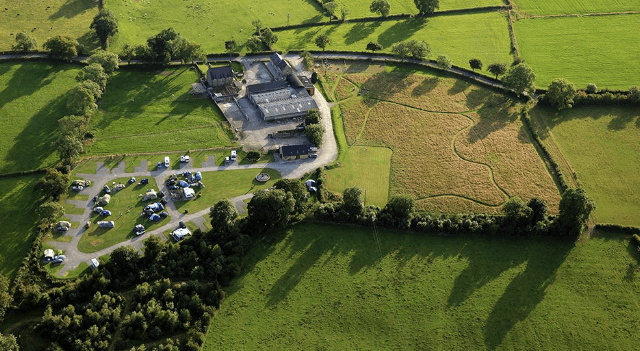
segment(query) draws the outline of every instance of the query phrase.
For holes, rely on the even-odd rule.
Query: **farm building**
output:
[[[292,74],[288,74],[287,80],[251,85],[247,86],[247,94],[251,102],[255,104],[262,118],[266,121],[306,116],[309,110],[318,108],[314,99],[310,96],[304,83],[297,77]]]
[[[284,77],[288,75],[293,73],[293,69],[290,66],[279,53],[275,52],[270,57],[271,62],[276,69],[279,74]]]
[[[231,66],[225,66],[223,67],[212,67],[207,70],[207,81],[208,85],[212,87],[228,85],[227,84],[232,84],[234,75]]]
[[[298,145],[285,145],[280,147],[280,155],[283,160],[292,160],[304,158],[308,158],[310,152],[309,145],[305,144],[300,144]]]

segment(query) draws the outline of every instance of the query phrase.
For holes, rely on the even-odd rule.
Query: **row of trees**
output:
[[[179,59],[183,62],[192,62],[196,59],[205,58],[204,52],[199,44],[190,41],[182,37],[172,28],[167,28],[156,35],[147,39],[145,44],[133,46],[125,44],[120,57],[129,61],[136,59],[144,63],[157,64],[166,64],[175,59]]]
[[[305,119],[305,132],[307,137],[311,143],[317,147],[319,147],[322,145],[324,133],[325,131],[324,127],[321,123],[321,116],[320,111],[316,109],[311,109],[313,110],[308,111],[308,115]]]
[[[436,9],[439,9],[439,0],[414,0],[414,3],[418,10],[420,15],[429,15],[434,13]],[[383,17],[387,17],[390,12],[390,3],[386,0],[374,0],[370,5],[370,11],[379,15]]]
[[[271,50],[273,45],[278,42],[278,37],[269,27],[264,27],[262,21],[258,18],[251,22],[254,27],[256,34],[249,38],[246,45],[248,50],[252,52],[256,52],[263,51],[265,47],[269,50]]]
[[[606,92],[603,94],[598,94],[598,87],[594,84],[589,84],[584,91],[578,91],[572,83],[565,79],[555,79],[549,86],[546,94],[542,95],[539,101],[549,104],[559,110],[571,108],[577,104],[621,104],[625,103],[640,104],[640,89],[636,86],[632,86],[626,94]]]

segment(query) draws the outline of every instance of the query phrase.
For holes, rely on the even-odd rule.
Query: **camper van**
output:
[[[169,168],[170,164],[170,159],[168,156],[164,158],[164,166],[167,168]]]

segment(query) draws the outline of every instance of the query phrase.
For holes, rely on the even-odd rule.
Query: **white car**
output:
[[[190,156],[186,155],[182,155],[184,156],[180,156],[180,162],[185,163],[189,162],[190,160]]]
[[[164,166],[167,168],[169,168],[170,164],[170,159],[168,156],[164,158]]]

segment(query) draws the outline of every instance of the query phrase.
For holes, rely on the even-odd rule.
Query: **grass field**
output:
[[[171,221],[170,217],[165,218],[158,222],[151,222],[147,218],[139,216],[145,205],[154,201],[142,202],[138,194],[144,194],[148,188],[158,189],[156,184],[154,178],[149,178],[149,184],[144,186],[135,184],[128,186],[124,189],[112,194],[110,203],[102,208],[112,211],[112,216],[106,217],[99,216],[96,212],[92,216],[93,225],[83,233],[83,235],[78,244],[79,251],[89,253],[95,252],[131,238],[135,236],[133,229],[136,224],[143,224],[148,232]],[[115,227],[111,229],[98,228],[97,222],[102,220],[115,222]],[[115,180],[116,184],[121,183],[126,184],[130,177],[125,177]],[[95,186],[102,186],[105,184],[96,184]]]
[[[531,15],[567,14],[605,13],[632,11],[640,11],[640,3],[635,0],[513,0],[519,11]]]
[[[90,131],[95,135],[95,141],[87,147],[87,154],[113,154],[183,150],[235,145],[228,124],[216,106],[208,99],[194,97],[190,92],[191,84],[198,80],[198,75],[189,67],[180,67],[154,71],[122,70],[110,79],[100,106],[100,111],[93,116],[90,123]]]
[[[43,44],[48,38],[58,35],[67,35],[75,38],[89,50],[93,49],[99,46],[93,32],[89,28],[94,16],[98,13],[97,2],[92,0],[34,0],[26,1],[0,0],[0,51],[9,50],[15,43],[15,35],[23,31],[36,38],[41,49]]]
[[[554,78],[565,78],[583,89],[589,83],[594,83],[600,88],[622,89],[626,90],[633,85],[640,85],[640,60],[636,59],[640,56],[640,38],[634,33],[640,20],[640,15],[621,15],[619,16],[602,16],[559,18],[545,18],[518,20],[513,24],[522,58],[531,66],[537,76],[536,85],[540,87],[547,87]]]
[[[538,107],[532,110],[531,115],[539,126],[539,133],[547,143],[555,142],[576,173],[579,182],[596,203],[595,220],[600,222],[640,226],[640,190],[637,185],[640,180],[640,109],[636,108],[600,107],[590,106],[566,110],[561,112]]]
[[[2,233],[0,241],[0,260],[1,264],[0,273],[12,279],[26,254],[30,249],[33,236],[33,230],[37,224],[37,216],[35,215],[36,203],[39,194],[33,191],[34,184],[40,179],[41,175],[36,175],[32,176],[25,176],[0,179],[0,223],[2,223]]]
[[[294,29],[277,32],[279,39],[274,48],[278,50],[285,50],[301,49],[318,50],[314,43],[314,38],[321,34],[328,34],[333,42],[325,49],[330,50],[365,51],[367,43],[371,41],[380,43],[384,48],[383,52],[390,52],[392,45],[405,40],[414,39],[426,41],[432,48],[432,59],[444,53],[451,58],[454,64],[467,67],[469,59],[477,58],[486,63],[497,62],[509,63],[513,60],[510,54],[510,44],[505,15],[496,12],[480,14],[436,17],[427,19],[419,18],[397,21],[337,24],[320,27]]]
[[[634,327],[640,323],[640,308],[636,302],[640,295],[638,255],[625,236],[600,233],[587,242],[573,243],[544,238],[512,240],[429,236],[379,230],[378,242],[370,229],[324,225],[302,224],[268,242],[259,242],[249,253],[243,265],[243,274],[235,280],[219,312],[212,320],[204,350],[277,350],[286,349],[361,350],[519,350],[634,349],[638,339]]]
[[[51,142],[55,140],[58,124],[57,120],[67,114],[65,96],[66,92],[75,85],[75,78],[79,67],[74,65],[52,64],[41,62],[25,62],[23,63],[0,63],[0,122],[3,127],[3,134],[0,140],[0,173],[11,173],[45,167],[57,161],[57,156],[51,151]]]
[[[505,5],[501,0],[441,0],[438,11],[442,11],[460,9],[499,5]],[[370,12],[369,8],[371,3],[369,0],[336,0],[337,3],[349,10],[349,14],[347,18],[375,17],[380,16]],[[409,0],[389,0],[390,8],[390,14],[417,14],[418,11],[413,1]],[[337,11],[339,18],[340,10]]]

